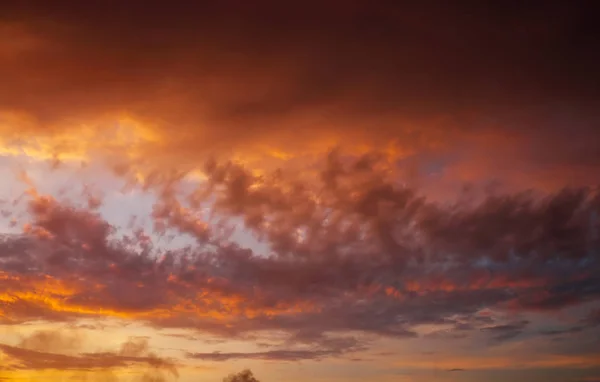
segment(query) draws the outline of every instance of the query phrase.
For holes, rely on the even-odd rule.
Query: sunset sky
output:
[[[0,381],[130,382],[220,382],[230,374],[232,382],[505,382],[600,382],[600,35],[594,1],[282,1],[0,0]]]

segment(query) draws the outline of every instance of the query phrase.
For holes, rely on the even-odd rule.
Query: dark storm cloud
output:
[[[330,99],[342,99],[345,91],[359,88],[368,92],[370,101],[363,107],[374,110],[400,106],[407,111],[421,102],[437,104],[442,108],[461,106],[474,101],[508,99],[518,92],[528,98],[550,92],[551,96],[588,96],[595,93],[594,78],[588,77],[599,54],[592,48],[595,35],[585,1],[572,4],[498,5],[492,8],[482,4],[468,4],[453,6],[439,2],[416,4],[381,2],[376,3],[331,1],[320,3],[310,1],[300,4],[263,1],[251,6],[233,0],[211,5],[180,2],[159,5],[136,1],[106,6],[100,2],[63,1],[50,7],[44,2],[13,3],[3,4],[4,20],[29,24],[34,31],[50,30],[64,51],[66,63],[78,64],[74,75],[95,90],[108,85],[129,94],[118,79],[129,79],[126,85],[148,86],[187,78],[206,82],[205,74],[239,71],[246,80],[258,70],[276,68],[272,74],[295,74],[285,82],[285,94],[269,93],[269,102],[255,98],[219,105],[214,112],[228,118],[250,119],[285,113]],[[104,73],[100,76],[83,76],[91,72]],[[71,96],[78,94],[78,89],[73,89]]]
[[[0,54],[5,58],[0,65],[0,105],[7,114],[5,138],[14,146],[23,139],[73,132],[73,124],[93,125],[97,120],[116,113],[126,112],[153,126],[164,142],[144,148],[144,159],[174,166],[197,165],[210,153],[227,155],[231,150],[265,154],[265,148],[295,153],[314,146],[365,144],[378,147],[395,141],[403,152],[418,151],[411,161],[430,161],[441,158],[453,166],[453,175],[467,178],[485,176],[491,169],[497,177],[515,176],[515,167],[531,171],[530,180],[515,179],[520,183],[542,179],[556,189],[568,182],[584,186],[597,182],[598,158],[598,97],[600,60],[591,2],[504,4],[424,2],[416,3],[341,1],[283,3],[265,0],[251,5],[232,0],[209,5],[183,1],[161,4],[133,1],[116,3],[56,1],[3,2],[0,23]],[[57,152],[66,148],[58,144],[54,148]]]

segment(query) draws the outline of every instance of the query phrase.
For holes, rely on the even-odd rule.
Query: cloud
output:
[[[8,357],[9,371],[42,371],[49,370],[93,372],[105,372],[134,366],[146,368],[142,373],[142,378],[151,378],[155,381],[166,381],[170,377],[179,377],[176,365],[172,360],[159,357],[149,349],[148,339],[139,338],[131,338],[123,344],[118,352],[82,353],[82,342],[80,337],[72,336],[56,331],[38,331],[23,338],[17,346],[0,344],[0,351]]]
[[[333,352],[323,351],[297,350],[275,350],[271,351],[250,353],[222,353],[218,352],[208,353],[189,353],[188,358],[209,361],[227,361],[237,359],[252,359],[259,360],[282,361],[295,361],[316,359],[338,354]]]
[[[493,340],[499,342],[506,341],[514,338],[521,334],[526,327],[530,322],[525,320],[501,325],[490,326],[480,329],[485,332],[489,332],[493,334]]]
[[[180,230],[196,240],[191,246],[167,249],[152,245],[151,232],[138,231],[125,237],[114,236],[116,229],[95,210],[30,191],[26,201],[31,219],[22,235],[6,235],[0,247],[0,281],[2,288],[0,311],[4,321],[18,323],[34,320],[67,321],[83,318],[114,317],[164,328],[189,328],[225,338],[237,338],[254,333],[281,331],[294,343],[318,347],[309,349],[287,346],[259,353],[197,353],[198,358],[308,359],[339,356],[357,343],[335,336],[349,332],[400,339],[418,337],[418,325],[451,326],[453,334],[465,335],[480,329],[496,341],[506,341],[528,331],[527,321],[508,321],[484,315],[485,308],[505,312],[556,312],[579,304],[597,302],[600,294],[598,277],[599,227],[593,217],[600,209],[596,188],[569,189],[544,195],[534,193],[490,194],[481,199],[460,199],[452,204],[429,200],[416,189],[397,184],[380,164],[381,157],[371,155],[352,160],[332,153],[319,170],[320,183],[304,184],[294,173],[279,172],[257,175],[237,163],[212,161],[206,163],[206,180],[190,192],[182,192],[185,181],[179,177],[150,185],[147,192],[156,192],[159,207],[178,212],[177,219],[163,220],[171,212],[155,214],[158,235],[166,229]],[[250,233],[269,246],[270,254],[258,254],[215,230],[241,220]],[[202,230],[190,229],[183,221],[193,222],[203,216]]]
[[[540,331],[541,334],[551,336],[567,334],[570,334],[579,333],[586,329],[582,326],[572,326],[574,327],[570,327],[558,329],[554,329],[544,330]]]
[[[600,325],[600,309],[597,309],[590,312],[589,312],[588,316],[583,319],[583,323],[584,323],[591,326],[596,326]]]
[[[352,337],[344,337],[332,338],[318,334],[315,336],[309,336],[297,335],[287,341],[287,345],[309,344],[311,348],[296,348],[280,349],[258,352],[232,352],[190,353],[186,354],[188,358],[209,361],[225,361],[239,359],[246,359],[276,361],[289,361],[318,360],[329,357],[338,357],[350,353],[365,350],[366,347],[364,343]]]
[[[56,331],[37,331],[27,336],[23,337],[18,345],[18,347],[29,350],[44,352],[60,352],[76,350],[81,347],[82,340],[80,335],[76,333],[72,335],[66,335],[63,333]]]
[[[14,154],[24,152],[46,160],[105,159],[116,165],[198,169],[209,155],[243,160],[257,167],[276,167],[284,163],[303,170],[314,154],[323,154],[337,144],[357,154],[378,147],[407,167],[403,171],[428,184],[433,194],[443,184],[443,193],[464,181],[487,181],[495,177],[518,186],[557,189],[567,184],[591,185],[598,169],[595,88],[598,57],[585,47],[593,45],[587,29],[594,22],[586,8],[567,4],[548,7],[534,14],[523,8],[498,7],[492,19],[485,8],[437,6],[357,3],[343,7],[322,4],[276,5],[269,1],[251,8],[237,3],[235,17],[226,5],[172,5],[167,9],[133,3],[119,4],[118,16],[90,4],[73,7],[51,7],[38,0],[34,6],[4,5],[0,25],[0,55],[5,58],[0,69],[2,84],[0,121],[3,151]],[[429,168],[441,168],[431,183]]]

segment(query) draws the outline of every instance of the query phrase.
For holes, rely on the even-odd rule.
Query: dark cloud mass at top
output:
[[[599,78],[595,69],[600,63],[597,49],[598,33],[593,27],[593,2],[504,2],[493,7],[475,1],[455,5],[442,2],[387,2],[339,1],[284,3],[275,1],[199,3],[178,1],[165,4],[141,2],[75,2],[8,1],[2,3],[2,59],[0,103],[3,110],[27,115],[25,126],[40,135],[74,122],[88,121],[125,111],[168,132],[170,155],[186,163],[198,152],[214,152],[263,144],[295,150],[324,139],[381,145],[397,139],[401,146],[427,150],[442,143],[454,148],[469,137],[482,135],[489,138],[491,128],[497,141],[511,137],[523,145],[510,151],[497,144],[488,155],[514,159],[515,151],[528,150],[526,162],[561,162],[597,169],[597,115]],[[569,180],[582,182],[576,173]],[[582,134],[569,134],[574,127]],[[550,166],[556,174],[561,166]]]
[[[485,105],[489,106],[538,99],[559,101],[593,99],[599,78],[589,77],[599,58],[594,46],[597,37],[588,2],[554,3],[535,2],[526,4],[506,3],[490,9],[487,5],[470,2],[455,6],[438,2],[415,3],[340,1],[289,3],[262,1],[251,4],[235,1],[206,4],[175,2],[168,5],[136,1],[107,4],[101,7],[99,2],[61,1],[52,5],[36,2],[9,1],[3,4],[5,24],[21,25],[25,31],[50,42],[32,54],[48,55],[54,63],[70,64],[75,71],[63,71],[69,77],[54,81],[74,80],[72,91],[60,91],[65,97],[76,96],[79,87],[87,87],[92,97],[103,88],[119,90],[114,99],[98,100],[120,107],[131,92],[145,92],[144,86],[169,85],[169,81],[196,81],[200,88],[188,87],[189,95],[201,95],[212,77],[228,73],[233,76],[231,86],[249,87],[240,95],[228,94],[230,103],[215,105],[215,116],[249,119],[287,112],[345,98],[359,102],[369,110],[401,109],[406,112],[440,110],[453,110]],[[45,73],[63,69],[57,66],[25,61]],[[270,86],[286,74],[288,80],[265,94],[264,85]],[[52,91],[51,79],[45,78],[47,90]],[[219,93],[209,97],[219,101]],[[569,75],[557,76],[558,71]]]

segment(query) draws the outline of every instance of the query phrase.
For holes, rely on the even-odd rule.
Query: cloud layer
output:
[[[48,7],[46,3],[4,4],[0,26],[0,54],[6,57],[1,63],[0,120],[3,150],[10,153],[24,152],[49,159],[88,159],[100,155],[114,162],[197,169],[209,155],[232,156],[258,167],[273,167],[289,162],[297,166],[339,144],[356,153],[382,147],[393,159],[402,159],[406,178],[427,177],[430,168],[441,168],[444,172],[435,176],[436,187],[497,178],[517,186],[559,189],[565,185],[594,185],[598,168],[597,90],[599,78],[592,69],[599,65],[591,30],[594,21],[584,7],[567,4],[531,9],[524,6],[500,6],[493,12],[472,4],[468,11],[442,4],[368,4],[361,2],[303,2],[301,6],[267,1],[249,7],[234,1],[208,6],[181,3],[155,7],[135,1],[106,10],[91,3]]]
[[[149,350],[147,339],[139,338],[133,338],[122,344],[120,350],[113,352],[87,353],[76,353],[81,347],[81,338],[65,335],[58,332],[38,331],[29,336],[22,339],[20,343],[15,346],[0,344],[0,350],[7,358],[0,369],[14,372],[19,370],[36,371],[54,370],[67,371],[80,371],[96,374],[93,372],[105,372],[104,376],[112,377],[111,372],[126,368],[136,369],[141,367],[141,380],[149,380],[160,382],[179,376],[175,363],[168,359],[160,358]]]
[[[167,182],[152,186],[159,197],[153,214],[156,231],[123,237],[114,236],[115,229],[92,209],[67,204],[29,190],[28,210],[32,219],[21,236],[5,235],[0,254],[3,322],[16,324],[36,319],[59,320],[109,316],[142,321],[161,327],[190,328],[231,338],[259,332],[285,331],[298,342],[312,346],[309,350],[279,349],[249,354],[192,354],[199,359],[255,358],[290,359],[327,357],[356,349],[357,343],[349,338],[337,342],[329,335],[354,332],[366,335],[405,338],[416,337],[418,325],[452,325],[457,332],[481,331],[496,341],[508,340],[522,333],[529,321],[506,322],[488,312],[550,312],[597,301],[600,294],[598,271],[600,199],[596,188],[568,189],[541,197],[531,193],[488,195],[481,200],[461,199],[452,204],[431,202],[416,191],[394,183],[378,170],[376,158],[367,156],[346,162],[331,154],[317,184],[306,186],[281,172],[258,176],[233,163],[207,162],[206,179],[190,192],[182,194],[184,183]],[[241,246],[222,232],[237,219],[269,248],[270,254],[262,254]],[[151,235],[166,235],[172,231],[194,238],[195,244],[179,249],[162,249],[152,245]],[[208,199],[212,218],[202,217]],[[582,328],[593,327],[593,317]]]

